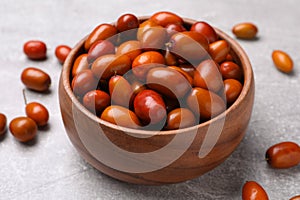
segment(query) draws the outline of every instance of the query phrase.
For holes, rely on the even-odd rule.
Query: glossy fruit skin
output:
[[[177,71],[186,78],[186,80],[191,84],[189,85],[193,86],[193,79],[190,74],[189,74],[181,68],[176,66],[169,66],[167,67],[173,69]]]
[[[51,84],[51,79],[49,75],[45,72],[37,68],[29,67],[25,69],[24,69],[22,73],[21,74],[21,80],[26,87],[32,90],[39,92],[43,92],[48,91],[49,88]]]
[[[224,40],[219,40],[210,44],[209,45],[209,53],[212,59],[216,61],[214,62],[220,63],[225,60],[230,50],[230,47],[228,43]]]
[[[174,66],[178,65],[178,61],[177,57],[168,50],[166,50],[164,54],[165,62],[166,65],[170,66]]]
[[[189,109],[185,108],[177,108],[168,113],[166,123],[167,124],[165,128],[168,130],[172,130],[182,128],[190,127],[196,124],[197,122],[194,115]]]
[[[100,117],[101,119],[117,125],[120,126],[136,129],[140,128],[141,124],[139,119],[134,112],[128,109],[121,106],[116,105],[112,105],[108,107],[102,112],[102,113]]]
[[[69,46],[65,45],[60,45],[58,46],[57,46],[55,50],[55,54],[59,62],[62,64],[64,63],[71,50],[71,48]]]
[[[286,142],[282,142],[274,145],[268,148],[268,149],[265,156],[268,163],[271,167],[281,169],[290,168],[295,166],[299,164],[300,162],[300,149],[299,145],[293,142],[288,141]]]
[[[181,24],[176,23],[172,23],[167,25],[166,26],[165,28],[167,32],[169,37],[170,37],[176,33],[180,32],[187,31],[185,27]]]
[[[104,109],[110,105],[111,101],[110,95],[105,92],[100,90],[93,90],[86,93],[83,98],[83,105],[89,110],[95,114],[101,113]]]
[[[141,37],[145,31],[152,27],[160,26],[153,21],[149,19],[141,23],[137,31],[137,40],[140,40],[141,38]]]
[[[300,195],[296,195],[298,196],[295,196],[289,199],[292,200],[300,200]]]
[[[75,61],[72,68],[72,77],[73,77],[80,72],[86,69],[89,69],[89,64],[87,60],[87,54],[82,54],[78,56]]]
[[[242,39],[253,39],[255,38],[258,31],[258,28],[252,23],[239,23],[241,24],[236,24],[232,29],[233,34],[237,35],[235,36]]]
[[[208,41],[206,37],[201,34],[194,31],[183,31],[185,32],[180,32],[175,34],[171,37],[167,47],[170,51],[171,52],[176,54],[182,58],[188,61],[197,61],[208,55]]]
[[[274,63],[278,70],[279,70],[285,73],[291,73],[293,69],[293,61],[289,55],[285,52],[280,50],[274,50],[272,53],[272,58]]]
[[[164,120],[166,116],[166,107],[162,97],[156,92],[152,90],[146,89],[137,94],[137,95],[134,100],[134,111],[138,117],[142,120],[144,124],[156,124]]]
[[[165,62],[163,55],[156,51],[148,51],[141,54],[134,59],[132,63],[132,71],[135,76],[140,80],[144,81],[146,78],[147,74],[149,70],[156,67],[162,66],[166,63]]]
[[[82,96],[86,94],[88,92],[96,89],[98,82],[89,68],[78,73],[73,79],[71,85],[73,92],[75,95]]]
[[[161,11],[154,14],[150,17],[150,21],[151,20],[157,24],[162,26],[164,27],[168,25],[169,24],[183,24],[183,19],[174,13],[165,11]]]
[[[202,34],[208,39],[209,43],[210,43],[214,42],[218,40],[218,36],[216,32],[212,26],[211,26],[207,23],[203,21],[199,21],[199,22],[194,23],[190,29],[191,31],[195,31]]]
[[[224,61],[220,66],[220,71],[222,75],[223,79],[235,79],[241,81],[243,76],[243,72],[240,66],[235,63],[231,61]]]
[[[133,95],[133,91],[131,86],[129,82],[122,76],[118,75],[114,75],[116,76],[112,76],[109,81],[109,90],[112,102],[113,102],[113,104],[119,105],[129,109],[131,104],[131,100]]]
[[[243,87],[241,83],[235,79],[227,79],[225,80],[224,81],[224,91],[226,99],[227,104],[229,105],[235,102],[235,101],[239,96],[241,92]]]
[[[180,69],[188,74],[192,77],[194,77],[195,72],[196,70],[194,66],[192,65],[181,65],[177,66],[181,68]]]
[[[120,55],[124,54],[130,57],[131,61],[133,61],[136,57],[142,53],[141,45],[140,41],[134,40],[130,40],[123,43],[117,48],[116,55]]]
[[[2,113],[0,113],[0,136],[4,134],[6,132],[7,126],[7,120],[6,116]]]
[[[120,32],[126,31],[131,29],[135,29],[139,27],[139,21],[137,17],[135,15],[131,14],[125,14],[121,16],[120,16],[117,21],[116,26],[117,30]]]
[[[90,63],[91,63],[99,57],[105,55],[110,54],[114,54],[115,52],[115,47],[110,41],[106,40],[98,40],[91,46],[88,52],[87,60],[89,64]]]
[[[153,49],[157,50],[164,49],[165,44],[167,40],[167,33],[166,29],[160,26],[156,26],[154,27],[150,27],[146,30],[144,31],[139,40],[141,43],[142,48],[145,49],[149,50]]]
[[[117,30],[116,27],[110,24],[103,23],[105,24],[101,24],[94,29],[89,35],[85,42],[84,46],[86,50],[89,50],[92,45],[97,41],[101,40],[105,40],[117,34]]]
[[[35,122],[39,127],[44,126],[48,123],[49,117],[49,113],[46,107],[43,105],[37,102],[31,102],[27,104],[26,105],[25,110],[27,117],[28,117],[35,121]]]
[[[248,181],[243,185],[242,192],[242,199],[245,200],[267,200],[269,199],[267,194],[263,187],[256,182],[254,181]]]
[[[191,86],[187,79],[179,72],[178,71],[168,67],[157,67],[150,70],[149,71],[147,75],[146,83],[148,87],[170,98],[176,98],[178,99],[183,97],[191,88]]]
[[[225,103],[221,97],[214,93],[202,88],[196,87],[195,86],[187,97],[187,104],[189,108],[193,111],[196,117],[200,114],[200,118],[204,120],[208,120],[225,111],[226,107]]]
[[[42,41],[38,40],[30,40],[25,43],[23,47],[23,51],[27,56],[29,59],[36,60],[41,60],[46,59],[47,48],[46,44]]]
[[[232,61],[233,63],[234,59],[233,56],[229,53],[228,53],[225,59],[225,61]]]
[[[37,132],[37,126],[35,122],[35,121],[28,117],[18,117],[16,118],[15,118],[10,122],[9,127],[10,131],[15,138],[21,142],[27,142],[31,140],[36,136]]]
[[[123,75],[130,70],[131,66],[131,58],[126,55],[118,55],[118,56],[114,54],[109,54],[101,56],[94,61],[91,67],[91,69],[94,75],[99,79],[107,79],[107,80],[114,75],[118,74],[119,75]]]
[[[209,59],[202,61],[197,67],[194,73],[194,86],[195,86],[210,90],[214,92],[216,92],[220,91],[223,87],[223,82],[222,77],[218,68],[219,68],[218,64],[213,60]]]
[[[133,90],[133,95],[135,96],[140,92],[143,90],[147,89],[145,85],[142,83],[138,81],[133,81],[131,84],[132,92]]]

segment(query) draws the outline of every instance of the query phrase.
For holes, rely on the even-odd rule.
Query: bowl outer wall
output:
[[[243,89],[238,99],[223,113],[208,121],[192,127],[173,131],[162,131],[153,137],[145,138],[133,137],[136,136],[149,134],[149,131],[143,131],[124,128],[125,132],[131,135],[125,134],[118,126],[102,120],[88,111],[76,98],[72,92],[70,85],[70,72],[74,61],[76,57],[82,51],[84,42],[86,38],[82,39],[71,51],[62,69],[59,85],[59,99],[62,117],[66,131],[72,143],[84,159],[93,166],[104,173],[119,180],[139,184],[147,184],[154,185],[180,182],[195,178],[211,170],[220,164],[236,149],[246,132],[251,115],[254,99],[254,81],[253,74],[250,62],[246,54],[237,42],[218,29],[216,29],[219,36],[229,42],[239,60],[244,72],[244,84]],[[183,135],[182,140],[186,143],[184,135],[191,134],[196,130],[196,134],[188,149],[175,161],[169,165],[161,169],[155,171],[143,173],[132,173],[114,169],[100,161],[91,154],[91,149],[97,151],[105,151],[106,146],[102,145],[98,130],[99,125],[108,138],[120,148],[137,153],[151,152],[163,147],[171,141],[178,134]],[[215,126],[224,123],[223,129],[213,149],[203,158],[199,158],[199,151],[208,130],[211,125]],[[196,21],[189,19],[183,19],[186,23],[191,24]],[[180,149],[180,146],[175,146],[174,149]],[[148,17],[141,17],[142,21]],[[81,142],[84,136],[85,142]],[[74,117],[81,120],[74,120]],[[141,162],[137,160],[132,162]],[[148,163],[151,165],[156,163]]]

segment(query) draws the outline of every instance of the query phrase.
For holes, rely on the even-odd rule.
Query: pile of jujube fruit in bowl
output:
[[[184,19],[174,13],[162,11],[156,13],[149,17],[139,18],[132,14],[125,14],[119,17],[115,24],[105,23],[100,24],[86,37],[82,53],[75,58],[71,73],[71,87],[74,94],[84,107],[102,119],[117,125],[129,128],[149,130],[174,130],[193,126],[209,120],[220,114],[233,104],[239,96],[243,87],[243,69],[235,58],[227,41],[219,37],[214,28],[205,21],[197,21],[192,24],[185,23]]]

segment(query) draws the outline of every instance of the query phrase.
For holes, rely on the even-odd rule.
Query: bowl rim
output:
[[[134,135],[141,135],[145,136],[149,135],[153,136],[155,131],[155,135],[174,135],[180,133],[184,133],[197,130],[201,128],[205,127],[220,120],[228,115],[228,113],[232,112],[243,102],[251,88],[252,82],[254,82],[253,74],[253,70],[249,59],[246,53],[237,41],[224,32],[217,28],[213,27],[220,38],[225,40],[229,43],[231,48],[235,53],[238,57],[241,63],[241,67],[243,68],[244,81],[242,90],[240,94],[233,104],[224,111],[211,119],[193,126],[174,130],[162,130],[158,131],[134,129],[117,125],[101,119],[86,108],[84,106],[76,97],[72,91],[71,86],[70,78],[71,72],[73,65],[72,65],[78,52],[83,47],[84,43],[88,36],[86,36],[77,43],[72,49],[63,65],[61,72],[61,77],[62,85],[66,93],[73,103],[72,107],[75,106],[86,116],[97,123],[105,126],[110,128],[119,130],[123,132],[130,133]],[[193,19],[187,18],[182,18],[185,24],[192,24],[198,21]],[[150,16],[141,16],[137,18],[141,21],[144,21],[150,18]]]

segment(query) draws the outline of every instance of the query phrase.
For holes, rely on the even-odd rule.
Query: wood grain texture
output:
[[[252,69],[248,58],[246,54],[236,42],[221,31],[216,29],[219,36],[227,41],[230,45],[235,57],[243,68],[244,74],[244,82],[243,89],[239,97],[234,104],[229,107],[226,111],[211,120],[189,128],[172,131],[162,131],[151,137],[143,138],[148,134],[152,135],[151,131],[140,131],[126,128],[122,128],[104,121],[95,116],[82,106],[73,94],[70,85],[70,74],[74,60],[78,54],[82,51],[85,38],[78,43],[72,51],[65,62],[60,78],[59,89],[59,98],[62,117],[66,131],[72,143],[84,159],[93,166],[104,173],[119,180],[137,184],[156,185],[174,183],[180,182],[195,178],[211,170],[223,162],[236,148],[244,137],[251,115],[254,98],[254,82]],[[177,151],[183,151],[182,155],[172,162],[161,169],[143,173],[137,173],[120,170],[110,166],[108,160],[100,161],[98,155],[104,153],[106,158],[116,159],[128,156],[128,152],[142,153],[155,151],[162,148],[176,137],[179,136],[182,140],[182,144],[186,144],[193,134],[195,135],[190,145],[185,149],[179,144],[172,146],[170,153]],[[203,147],[203,143],[207,135],[215,127],[222,127],[221,133],[217,139],[213,138],[212,143],[216,139],[216,143],[208,154],[201,158],[199,156],[199,152],[201,147],[209,149],[209,144]],[[134,157],[130,158],[133,163],[142,166],[144,161]],[[120,149],[117,153],[111,149],[107,142],[108,140]],[[168,159],[167,155],[156,155],[162,160]],[[186,23],[191,24],[195,21],[190,19],[185,19]],[[155,165],[154,160],[148,160],[148,165]]]

